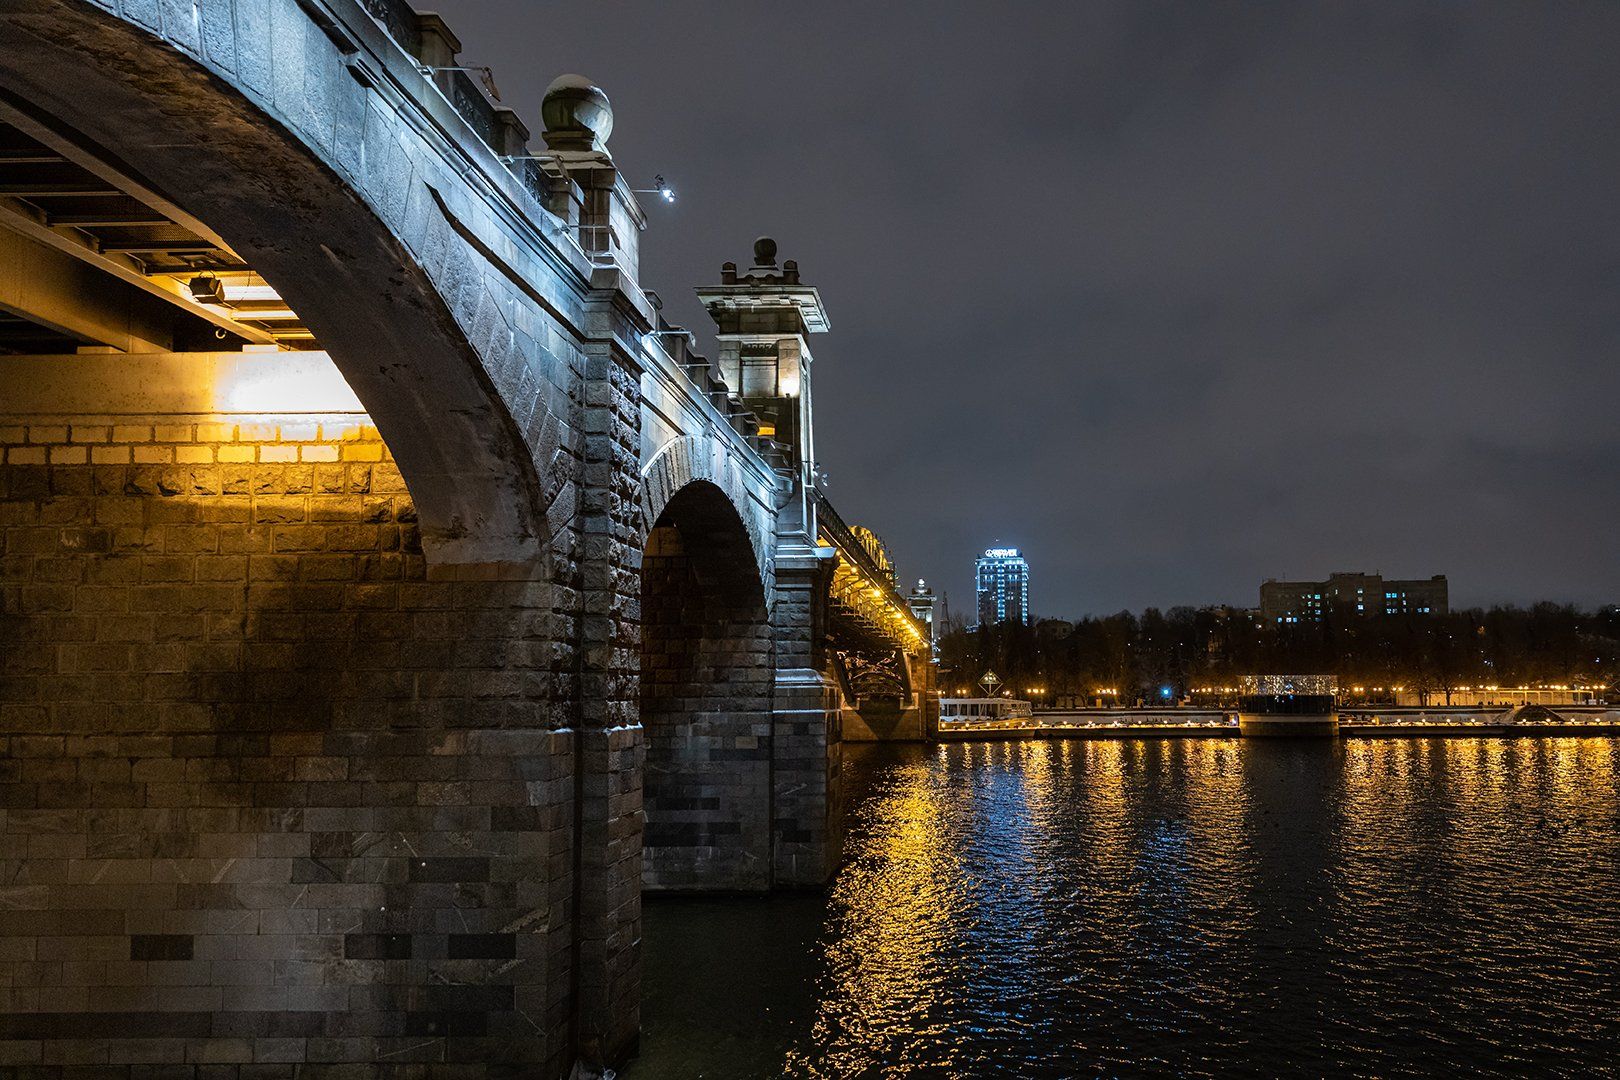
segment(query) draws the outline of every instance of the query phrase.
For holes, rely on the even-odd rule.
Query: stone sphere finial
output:
[[[564,74],[555,79],[548,88],[542,102],[542,117],[547,133],[576,133],[587,137],[595,148],[604,148],[613,128],[613,114],[611,104],[605,92],[588,78],[577,74]]]
[[[759,266],[774,266],[777,252],[777,245],[773,238],[767,237],[760,237],[755,241],[754,248],[755,264]]]

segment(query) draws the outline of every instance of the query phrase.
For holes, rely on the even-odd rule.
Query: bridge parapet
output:
[[[838,552],[839,564],[832,586],[834,599],[896,648],[905,651],[919,649],[927,644],[925,629],[895,585],[894,570],[880,542],[867,530],[847,525],[823,492],[815,492],[816,522],[821,542]]]

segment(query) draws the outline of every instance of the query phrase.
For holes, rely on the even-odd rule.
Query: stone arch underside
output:
[[[271,5],[259,26],[246,26],[241,4],[226,71],[217,55],[206,65],[181,50],[202,51],[188,17],[155,33],[72,0],[36,0],[0,9],[0,88],[20,107],[70,138],[89,144],[211,228],[288,301],[325,347],[391,446],[415,500],[429,557],[448,562],[535,562],[573,515],[573,482],[567,467],[568,366],[515,327],[511,301],[446,222],[427,184],[436,175],[421,147],[346,70],[336,49],[295,5]]]
[[[647,533],[642,562],[640,715],[645,735],[643,884],[653,889],[764,890],[771,883],[771,707],[773,652],[763,584],[752,556],[752,540],[728,495],[713,482],[695,479],[664,500]]]
[[[743,468],[722,442],[710,437],[681,436],[663,445],[642,469],[641,516],[641,534],[644,540],[672,500],[691,483],[702,482],[718,489],[730,503],[746,535],[751,555],[769,596],[773,575],[772,539],[775,524],[750,495]]]

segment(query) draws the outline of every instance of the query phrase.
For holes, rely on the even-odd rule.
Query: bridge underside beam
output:
[[[174,309],[55,250],[33,242],[0,224],[0,263],[13,269],[0,282],[0,306],[14,315],[85,345],[111,347],[123,352],[164,352],[174,348]]]

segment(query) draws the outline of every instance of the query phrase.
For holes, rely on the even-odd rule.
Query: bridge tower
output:
[[[826,656],[826,599],[837,555],[818,541],[810,334],[827,332],[830,325],[818,290],[802,282],[796,260],[777,263],[776,241],[763,236],[754,244],[754,265],[741,274],[731,261],[722,266],[720,284],[696,289],[716,325],[719,373],[735,405],[753,414],[760,437],[783,480],[774,534],[774,585],[771,618],[774,652],[773,729],[773,880],[778,886],[824,882],[836,864],[839,845],[840,694]]]
[[[757,416],[760,436],[769,439],[790,466],[793,490],[777,536],[791,536],[795,527],[814,545],[814,454],[810,334],[826,332],[830,326],[818,290],[801,282],[797,261],[787,260],[778,268],[776,241],[763,236],[754,243],[755,264],[740,275],[735,262],[722,264],[721,284],[696,290],[717,325],[718,365],[722,378],[738,401]]]

